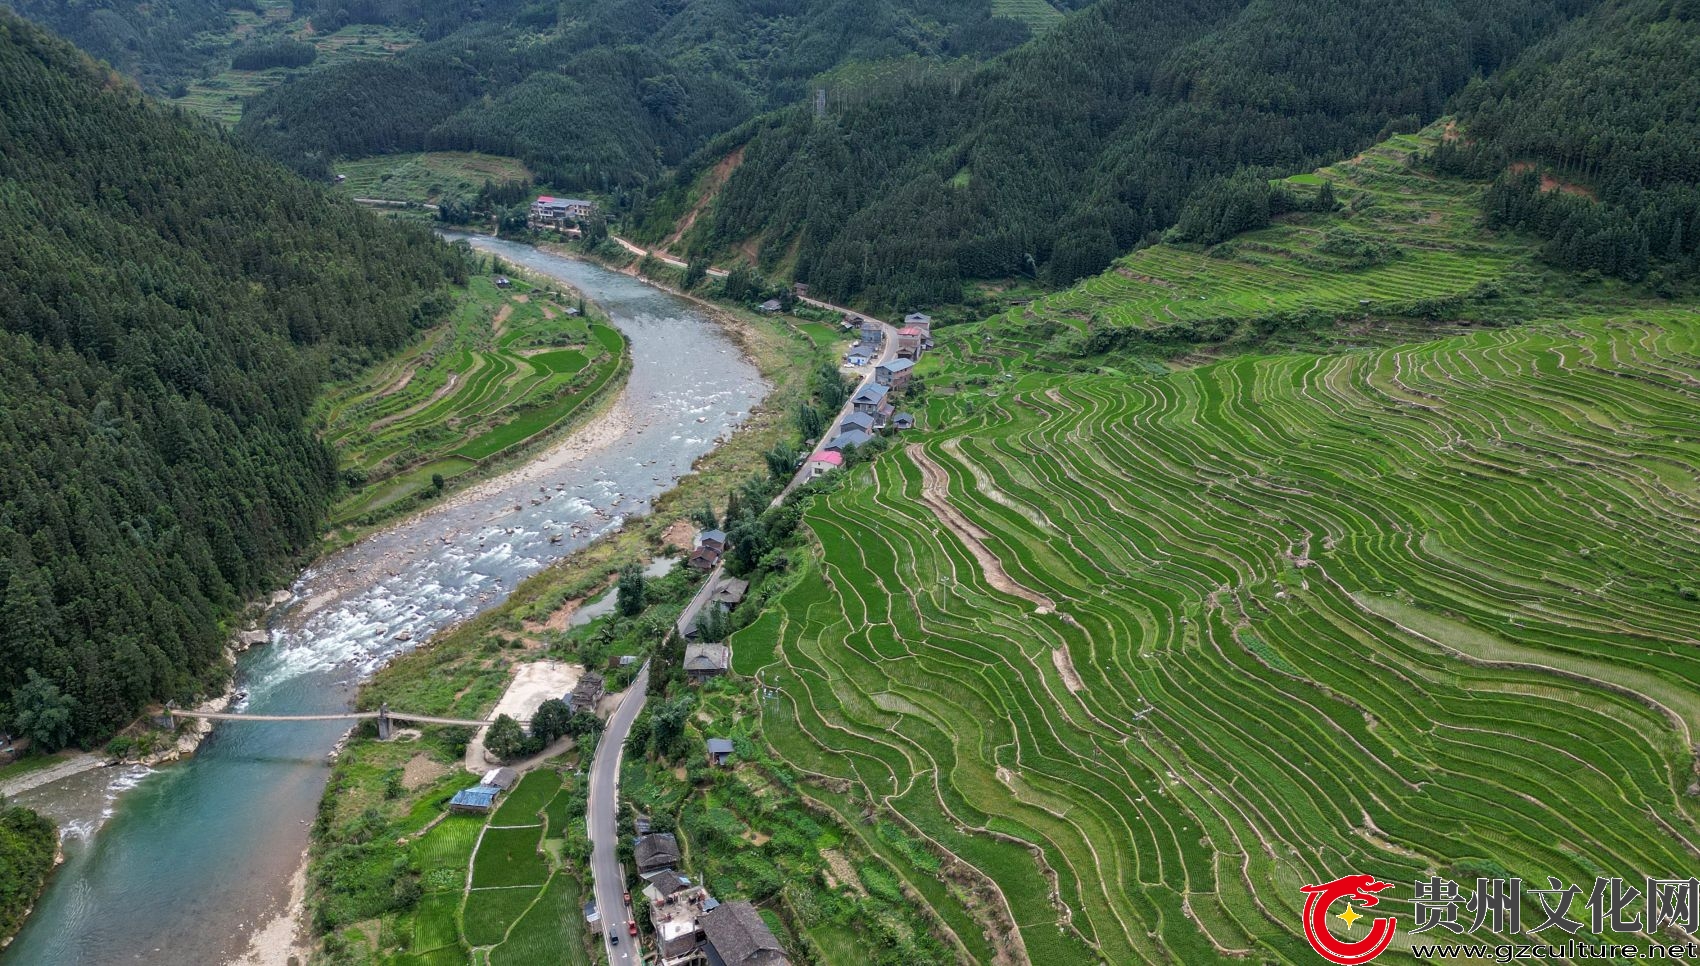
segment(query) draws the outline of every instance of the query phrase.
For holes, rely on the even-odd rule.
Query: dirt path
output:
[[[418,369],[418,363],[407,367],[397,379],[378,393],[375,398],[384,398],[397,393],[404,389],[412,380]]]
[[[368,432],[376,432],[393,423],[410,416],[428,407],[453,391],[456,387],[460,377],[458,373],[450,373],[444,385],[435,392],[427,399],[398,413],[378,419],[368,426]]]
[[[948,500],[948,478],[943,470],[927,456],[920,444],[912,443],[905,448],[909,457],[921,469],[923,477],[922,500],[941,522],[961,540],[979,564],[988,583],[996,590],[1032,602],[1044,613],[1052,612],[1056,605],[1049,597],[1024,587],[1009,576],[998,557],[989,550],[984,542],[991,535],[964,517]]]
[[[1060,646],[1052,650],[1052,659],[1057,671],[1064,681],[1065,685],[1070,693],[1077,693],[1085,690],[1084,684],[1073,664],[1072,659],[1066,646]]]

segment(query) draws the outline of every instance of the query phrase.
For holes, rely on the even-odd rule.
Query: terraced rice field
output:
[[[926,425],[943,428],[871,464],[808,511],[819,567],[733,640],[737,669],[779,689],[762,708],[763,735],[777,755],[964,861],[993,886],[1032,963],[1317,962],[1300,933],[1301,886],[1361,871],[1396,884],[1376,910],[1402,917],[1389,962],[1409,961],[1411,881],[1421,876],[1515,875],[1591,885],[1596,875],[1688,877],[1700,864],[1695,749],[1700,709],[1700,315],[1669,311],[1538,323],[1367,352],[1242,357],[1160,376],[1136,372],[1058,376],[983,365],[991,380],[929,401]]]
[[[327,393],[318,405],[324,438],[338,447],[346,464],[365,472],[369,482],[336,510],[335,523],[375,511],[432,485],[433,474],[449,479],[530,441],[573,416],[619,373],[625,345],[618,331],[602,322],[573,316],[577,299],[538,290],[516,279],[508,289],[498,289],[488,277],[475,278],[450,320],[425,335],[415,347]]]
[[[1383,316],[1419,313],[1423,302],[1467,295],[1516,273],[1541,276],[1523,239],[1488,235],[1478,226],[1482,183],[1433,176],[1411,166],[1410,160],[1441,137],[1439,124],[1423,133],[1390,139],[1352,160],[1287,180],[1295,194],[1308,198],[1329,180],[1343,209],[1335,214],[1294,213],[1267,229],[1246,233],[1204,251],[1161,245],[1130,254],[1103,274],[1010,313],[1009,320],[1017,324],[1052,322],[1075,328],[1131,326],[1146,329],[1304,309]],[[1383,249],[1376,258],[1361,257],[1365,245]]]
[[[534,175],[517,159],[472,152],[426,152],[397,154],[339,161],[335,170],[346,178],[338,187],[352,197],[433,204],[452,198],[469,198],[477,194],[487,180],[494,183],[518,182],[531,183]]]
[[[993,15],[1021,20],[1029,25],[1035,33],[1040,32],[1062,18],[1062,13],[1045,0],[994,0],[992,7]]]
[[[329,34],[314,33],[307,18],[295,18],[292,4],[284,0],[260,0],[253,10],[232,9],[229,13],[233,26],[226,34],[200,34],[200,40],[210,48],[288,39],[312,44],[319,53],[307,71],[349,60],[391,57],[420,41],[415,33],[393,27],[367,24],[351,24]],[[282,82],[297,71],[284,67],[261,70],[239,70],[228,68],[192,82],[173,102],[199,114],[233,126],[241,117],[245,100]]]

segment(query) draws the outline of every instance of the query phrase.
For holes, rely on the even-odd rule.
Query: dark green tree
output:
[[[509,715],[503,714],[497,717],[490,727],[485,740],[485,748],[500,760],[510,760],[524,753],[528,745],[528,737],[522,726]]]
[[[569,733],[570,722],[573,716],[568,706],[563,700],[553,698],[544,701],[533,715],[530,724],[531,735],[536,743],[547,745]]]
[[[629,564],[621,570],[617,585],[617,594],[616,609],[621,615],[631,617],[640,614],[646,606],[646,580],[641,568],[634,564]]]
[[[26,671],[26,682],[20,687],[13,690],[11,697],[15,726],[19,733],[30,738],[41,750],[50,753],[58,751],[70,743],[74,737],[73,711],[77,705],[75,699],[61,692],[60,688],[51,681],[42,677],[33,668]]]

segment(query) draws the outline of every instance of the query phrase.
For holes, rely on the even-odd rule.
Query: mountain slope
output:
[[[1434,118],[1475,73],[1491,73],[1590,5],[1584,0],[1430,0],[1391,7],[1354,0],[1156,2],[1152,0],[1105,0],[969,77],[908,84],[849,102],[821,121],[802,108],[772,118],[747,142],[743,162],[692,237],[699,252],[720,253],[755,242],[770,264],[795,254],[796,274],[826,295],[897,307],[956,298],[963,279],[1040,274],[1058,285],[1100,270],[1111,258],[1174,223],[1193,191],[1244,166],[1281,175],[1331,162],[1394,130],[1414,130]]]
[[[477,150],[520,157],[546,182],[569,187],[600,189],[642,183],[682,160],[712,136],[759,112],[805,96],[808,79],[845,61],[940,55],[983,56],[1026,38],[1025,25],[998,17],[1007,30],[985,29],[992,19],[989,0],[805,0],[799,4],[759,0],[711,0],[682,4],[659,0],[578,0],[538,18],[534,7],[510,19],[496,14],[382,64],[350,64],[316,71],[254,99],[239,129],[265,151],[303,170],[323,172],[328,159],[412,150]]]
[[[320,382],[400,345],[448,304],[436,292],[460,269],[460,256],[425,233],[387,225],[231,145],[209,126],[150,104],[132,87],[37,28],[0,12],[0,287],[0,527],[0,721],[31,670],[56,685],[72,702],[71,729],[46,743],[98,740],[150,700],[185,698],[221,673],[222,622],[241,601],[285,574],[297,552],[312,540],[337,480],[334,454],[311,434],[303,418]]]

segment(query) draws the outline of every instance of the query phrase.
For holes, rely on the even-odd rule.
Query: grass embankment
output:
[[[512,275],[509,288],[497,288],[491,276],[474,277],[449,320],[422,335],[413,347],[323,394],[315,412],[325,439],[337,447],[354,490],[333,509],[331,527],[367,527],[441,493],[437,479],[446,487],[461,485],[581,420],[621,385],[629,361],[625,339],[592,305],[560,286],[538,285]]]
[[[388,58],[420,42],[416,33],[398,28],[368,24],[351,24],[331,33],[315,32],[308,17],[296,17],[290,0],[257,0],[252,9],[232,9],[227,12],[233,27],[221,36],[204,35],[208,43],[241,49],[241,45],[257,45],[289,39],[314,46],[317,58],[306,68],[275,67],[262,70],[236,70],[226,61],[223,69],[188,84],[173,96],[173,102],[191,111],[232,126],[240,119],[245,100],[278,84],[302,70],[314,70],[350,60]]]

